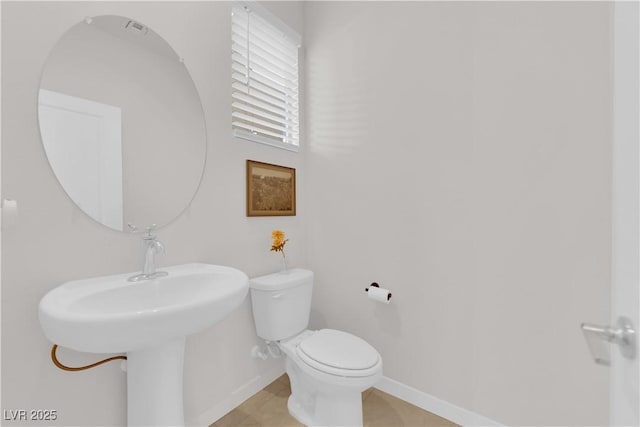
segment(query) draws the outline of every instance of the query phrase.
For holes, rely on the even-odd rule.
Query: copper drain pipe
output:
[[[80,371],[89,369],[111,361],[118,360],[127,360],[127,356],[115,356],[108,358],[102,360],[95,363],[83,366],[77,367],[70,367],[63,364],[58,360],[56,353],[58,346],[57,344],[53,344],[51,351],[51,358],[55,366],[62,370],[69,371]]]

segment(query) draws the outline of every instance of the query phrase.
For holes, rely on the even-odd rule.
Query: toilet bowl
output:
[[[280,347],[287,357],[286,370],[290,378],[292,393],[288,402],[289,411],[296,419],[304,424],[312,426],[362,426],[362,392],[375,384],[382,377],[382,361],[376,350],[363,340],[353,335],[340,331],[329,329],[317,331],[305,331],[296,337],[279,343]]]
[[[267,341],[276,343],[286,357],[285,366],[290,379],[292,393],[287,403],[290,414],[300,422],[308,426],[362,426],[362,392],[376,383],[382,377],[382,360],[378,352],[364,340],[346,332],[330,329],[308,330],[313,274],[310,270],[294,269],[285,274],[279,273],[252,279],[250,283],[255,324],[259,336]]]

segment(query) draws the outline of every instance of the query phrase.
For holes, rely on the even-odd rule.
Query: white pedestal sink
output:
[[[67,282],[43,296],[39,306],[39,318],[46,337],[58,345],[79,351],[95,353],[127,353],[128,426],[184,426],[183,405],[183,356],[186,336],[200,331],[219,321],[240,305],[248,292],[248,277],[241,271],[228,267],[204,264],[187,264],[161,269],[168,272],[168,276],[152,280],[133,283],[126,280],[132,273]]]

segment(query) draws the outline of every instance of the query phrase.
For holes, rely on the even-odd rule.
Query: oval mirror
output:
[[[58,180],[68,195],[82,211],[98,222],[115,230],[128,231],[142,230],[151,225],[163,226],[175,219],[190,203],[200,183],[206,155],[206,132],[203,111],[197,90],[184,64],[171,46],[152,30],[139,22],[120,16],[96,16],[75,25],[65,33],[50,54],[44,68],[39,92],[38,115],[42,141],[49,162]]]

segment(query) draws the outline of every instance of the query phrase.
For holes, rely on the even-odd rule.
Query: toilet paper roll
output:
[[[387,289],[382,288],[373,286],[370,286],[367,293],[369,298],[375,301],[380,302],[385,304],[389,304],[391,297],[391,292]]]

